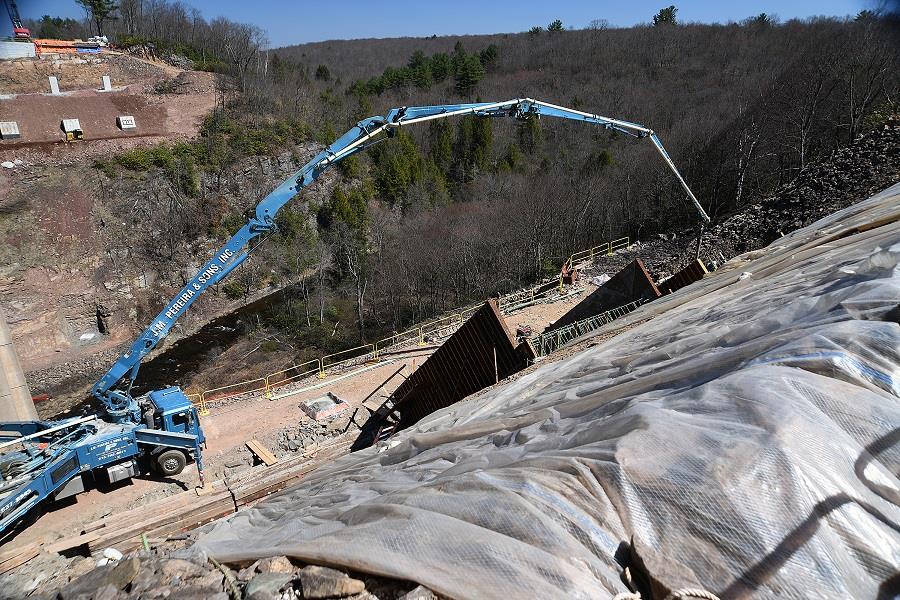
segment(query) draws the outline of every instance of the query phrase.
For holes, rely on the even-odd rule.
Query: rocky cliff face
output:
[[[766,246],[788,232],[805,226],[838,210],[857,203],[900,181],[900,118],[894,117],[850,146],[837,151],[827,160],[811,166],[800,173],[795,180],[779,188],[770,196],[723,217],[706,227],[703,233],[700,256],[706,263],[714,266],[742,253]],[[686,230],[656,237],[636,245],[629,256],[640,256],[655,277],[664,278],[684,267],[695,258],[697,250],[697,231]]]
[[[176,234],[193,228],[173,227],[174,220],[192,218],[210,206],[235,216],[247,213],[259,200],[318,150],[314,145],[303,145],[275,157],[252,157],[239,162],[222,173],[201,175],[198,198],[188,199],[174,192],[168,179],[161,173],[139,174],[125,172],[112,180],[84,162],[55,167],[33,160],[0,173],[0,307],[9,321],[15,344],[33,392],[57,394],[78,389],[94,381],[224,241],[225,228],[204,228],[188,236]],[[230,301],[221,290],[212,289],[194,305],[166,341],[170,343],[211,319],[240,307],[245,301]],[[331,174],[304,193],[302,202],[319,201],[329,193],[335,176]],[[255,287],[256,296],[268,292],[266,280]]]

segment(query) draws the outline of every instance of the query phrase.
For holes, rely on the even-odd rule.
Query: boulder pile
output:
[[[369,413],[363,408],[357,415],[356,421],[351,420],[352,412],[346,412],[321,421],[303,420],[296,424],[283,429],[278,433],[277,440],[278,447],[287,452],[300,452],[314,448],[330,439],[341,435],[347,430],[359,430],[360,426],[357,422],[361,423]]]
[[[163,555],[155,551],[139,551],[79,575],[59,590],[43,597],[59,600],[108,600],[140,598],[205,598],[219,600],[295,600],[318,599],[372,600],[436,600],[442,597],[413,582],[383,578],[314,565],[297,564],[284,556],[264,558],[248,565],[224,565],[210,557],[200,547],[192,546]]]

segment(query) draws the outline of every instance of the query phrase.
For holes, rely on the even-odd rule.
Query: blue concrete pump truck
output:
[[[202,487],[204,481],[201,448],[205,441],[196,408],[179,387],[167,387],[136,398],[131,393],[142,361],[168,333],[176,321],[206,289],[222,280],[251,255],[254,239],[274,231],[276,213],[331,165],[395,135],[401,127],[443,118],[471,115],[484,118],[506,117],[523,120],[548,116],[584,122],[636,138],[648,137],[705,223],[710,220],[653,131],[638,124],[604,117],[526,98],[497,102],[396,108],[384,115],[364,119],[287,179],[257,205],[254,216],[210,259],[94,386],[91,392],[103,409],[96,415],[53,421],[0,422],[0,537],[6,534],[39,504],[76,495],[92,480],[113,483],[150,472],[166,478],[179,474],[190,460],[195,461]]]

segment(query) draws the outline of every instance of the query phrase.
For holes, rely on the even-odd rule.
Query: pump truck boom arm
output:
[[[153,322],[93,387],[92,394],[103,402],[110,414],[121,419],[137,419],[139,410],[130,390],[138,374],[142,359],[158,345],[179,318],[205,290],[223,279],[248,258],[252,250],[251,243],[254,239],[275,229],[275,217],[279,210],[304,188],[312,184],[329,166],[393,135],[402,127],[438,119],[468,115],[483,117],[511,117],[519,120],[542,116],[555,117],[590,123],[637,138],[649,138],[688,196],[704,222],[708,222],[709,218],[681,175],[653,130],[638,124],[588,113],[526,98],[496,102],[393,108],[384,116],[375,116],[363,120],[307,163],[269,194],[257,205],[255,214],[199,271],[179,292],[160,313]]]
[[[7,12],[12,23],[13,33],[13,37],[18,38],[26,39],[30,37],[30,30],[24,27],[16,5],[15,0],[4,0]]]

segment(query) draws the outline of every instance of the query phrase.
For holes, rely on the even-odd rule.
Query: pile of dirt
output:
[[[153,87],[153,92],[157,94],[174,94],[178,95],[195,94],[212,94],[216,92],[218,87],[224,86],[224,82],[221,78],[210,73],[191,71],[186,71],[180,73],[174,77],[156,82]]]
[[[87,56],[75,55],[53,59],[32,58],[9,61],[0,61],[0,89],[6,94],[24,94],[49,93],[48,76],[57,76],[61,92],[101,88],[103,75],[110,76],[113,87],[120,87],[153,82],[171,75],[165,65],[160,65],[123,55],[105,54]]]

